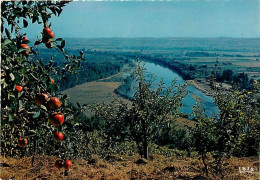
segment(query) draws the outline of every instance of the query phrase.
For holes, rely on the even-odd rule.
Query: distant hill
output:
[[[185,50],[208,51],[226,51],[255,52],[259,52],[260,48],[260,38],[226,38],[222,37],[218,38],[176,38],[172,37],[166,38],[167,37],[163,38],[66,38],[67,42],[67,47],[70,48],[76,47],[75,48],[111,50]]]

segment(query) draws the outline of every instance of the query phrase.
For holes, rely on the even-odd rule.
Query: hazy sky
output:
[[[64,9],[59,18],[51,18],[52,28],[57,37],[84,37],[88,38],[103,37],[256,37],[260,37],[260,0],[189,0],[175,0],[170,2],[164,1],[131,1],[119,2],[121,1],[105,2],[106,1],[99,2],[79,1],[69,3]],[[28,36],[30,37],[37,36],[32,32],[41,32],[42,25],[30,25]]]

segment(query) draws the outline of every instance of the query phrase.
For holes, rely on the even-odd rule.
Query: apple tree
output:
[[[114,142],[127,140],[128,139],[135,141],[138,148],[139,152],[144,158],[148,159],[148,146],[151,141],[156,134],[160,131],[160,127],[166,122],[170,120],[171,118],[179,115],[179,109],[182,105],[181,100],[185,97],[186,93],[185,89],[186,85],[177,85],[175,81],[173,81],[171,86],[166,88],[161,80],[158,84],[155,89],[151,88],[154,83],[154,78],[147,80],[144,75],[145,71],[144,67],[140,63],[137,67],[136,77],[135,78],[138,85],[136,88],[136,92],[131,100],[132,104],[130,107],[126,104],[120,101],[116,100],[109,104],[100,103],[92,107],[92,109],[96,114],[98,116],[104,118],[105,130],[110,140],[112,139]]]
[[[255,79],[252,91],[239,91],[235,88],[228,90],[224,90],[215,86],[214,93],[214,98],[219,110],[219,114],[212,117],[209,117],[205,115],[204,111],[199,103],[194,106],[194,116],[197,121],[196,126],[193,131],[194,146],[201,156],[203,161],[206,173],[208,174],[210,166],[218,174],[223,175],[223,162],[224,158],[228,158],[233,155],[236,156],[248,156],[257,155],[258,149],[259,147],[260,135],[259,131],[260,125],[259,106],[255,95],[259,90],[257,81]],[[214,161],[209,162],[209,155],[212,155]]]
[[[63,9],[70,1],[3,1],[1,4],[1,93],[1,153],[5,156],[17,157],[24,156],[32,156],[32,165],[33,163],[35,154],[44,154],[55,155],[65,160],[71,157],[70,150],[71,144],[78,142],[70,142],[69,134],[77,134],[77,124],[72,121],[84,107],[73,109],[68,104],[66,95],[58,91],[60,80],[76,72],[84,58],[82,51],[77,55],[67,55],[65,49],[65,41],[61,38],[56,38],[49,21],[52,16],[59,16]],[[56,49],[63,57],[63,65],[59,66],[54,66],[55,58],[51,57],[45,64],[39,56],[39,48]],[[30,41],[25,34],[20,31],[29,27],[29,22],[37,24],[43,28],[42,32],[38,32],[40,37],[34,42]],[[71,168],[71,162],[65,161],[65,169]]]

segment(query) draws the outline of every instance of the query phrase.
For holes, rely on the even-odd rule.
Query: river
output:
[[[197,89],[193,86],[188,86],[187,89],[188,95],[182,100],[183,106],[180,110],[185,113],[189,115],[192,111],[192,108],[195,103],[195,101],[193,97],[195,95],[200,97],[202,101],[202,105],[205,110],[205,113],[210,116],[214,113],[218,113],[218,109],[214,102],[214,99],[211,97],[206,95]],[[177,80],[177,84],[181,84],[185,83],[185,82],[182,77],[175,72],[166,67],[153,63],[149,62],[145,62],[144,65],[144,69],[145,67],[146,71],[145,75],[146,79],[150,79],[150,74],[156,75],[156,79],[154,83],[157,84],[163,77],[163,82],[165,83],[165,87],[169,87],[171,84],[172,80],[176,79]],[[134,93],[134,88],[132,87],[131,91],[129,94],[133,95]]]

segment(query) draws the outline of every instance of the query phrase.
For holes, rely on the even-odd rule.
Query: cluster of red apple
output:
[[[54,45],[53,42],[52,42],[55,36],[55,35],[49,27],[46,27],[43,29],[42,36],[43,34],[42,38],[42,42],[45,43],[46,47],[49,48],[53,48]],[[23,51],[23,53],[25,56],[29,56],[30,50],[31,50],[30,46],[27,45],[28,42],[29,44],[29,40],[25,35],[22,39],[19,47],[23,49],[28,49],[25,51]]]
[[[37,107],[38,106],[44,105],[47,109],[54,111],[55,112],[50,113],[49,116],[48,123],[56,127],[62,125],[64,122],[64,116],[61,112],[55,111],[55,110],[61,106],[61,104],[60,100],[56,97],[50,97],[50,95],[46,93],[37,93],[34,100]],[[45,43],[45,44],[47,48],[52,48],[53,46],[53,39],[55,36],[54,34],[49,27],[44,27],[42,35],[43,33],[42,42]],[[66,169],[64,170],[68,170],[72,167],[72,163],[69,159],[64,162],[63,160],[58,160],[54,163],[55,167],[60,168],[64,167]],[[26,43],[30,42],[29,41],[27,37],[23,37],[22,42],[20,45],[21,48],[30,50],[30,48]],[[54,135],[54,140],[57,141],[63,140],[64,137],[62,132],[55,132]],[[26,138],[19,138],[18,141],[18,147],[22,147],[26,146],[28,142]],[[15,87],[16,91],[21,92],[24,88],[20,85],[16,85]],[[27,57],[29,55],[29,51],[24,51],[24,53]],[[51,84],[54,84],[54,79],[51,78]]]
[[[36,106],[39,106],[43,105],[47,108],[51,110],[54,110],[60,107],[62,105],[61,104],[60,100],[56,97],[50,97],[49,94],[45,93],[37,93],[35,97],[35,102]],[[49,119],[48,121],[51,125],[58,126],[62,125],[64,122],[64,115],[60,112],[53,112],[49,115]],[[70,160],[66,160],[65,162],[62,160],[57,160],[54,165],[58,168],[60,168],[64,167],[66,171],[67,170],[72,166],[72,162]],[[63,140],[63,136],[64,137],[62,132],[58,132],[54,133],[54,140],[58,141]],[[20,147],[24,147],[28,142],[26,138],[19,138],[18,141],[18,146]],[[23,89],[23,87],[19,85],[16,85],[15,88],[18,92],[21,92]],[[51,81],[52,85],[54,82],[54,81],[52,78]]]
[[[22,39],[20,46],[20,48],[27,49],[26,51],[23,51],[23,53],[25,56],[29,56],[29,55],[31,48],[26,44],[29,43],[29,39],[28,38],[24,36]]]
[[[54,110],[60,107],[61,105],[61,104],[60,100],[56,97],[51,97],[46,93],[38,93],[35,98],[35,104],[38,106],[44,105],[45,106],[49,109],[52,110]],[[58,126],[62,125],[64,121],[64,115],[60,112],[54,112],[49,115],[49,120],[48,120],[51,125]],[[56,168],[60,168],[64,167],[66,169],[64,170],[69,170],[72,165],[72,163],[70,160],[66,160],[65,162],[62,160],[57,160],[54,165],[55,165]],[[55,133],[54,134],[54,140],[58,141],[63,140],[63,136],[62,132],[57,132]]]

